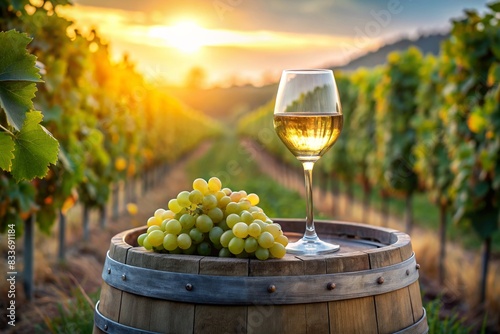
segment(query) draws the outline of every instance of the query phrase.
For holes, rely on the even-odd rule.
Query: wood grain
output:
[[[349,333],[390,333],[407,328],[422,319],[423,311],[418,280],[403,288],[393,288],[394,277],[382,283],[372,282],[363,290],[375,294],[326,302],[312,302],[314,295],[306,303],[286,305],[278,303],[274,295],[292,294],[308,292],[308,286],[303,284],[293,288],[278,284],[271,277],[290,276],[293,281],[307,276],[315,278],[310,282],[321,282],[313,276],[345,272],[351,274],[353,285],[363,289],[362,277],[373,277],[365,274],[376,269],[398,264],[410,258],[413,253],[410,238],[407,234],[390,229],[351,223],[320,221],[315,223],[322,239],[336,242],[342,246],[339,252],[322,256],[306,257],[287,255],[282,259],[267,260],[224,258],[153,253],[135,245],[135,241],[138,235],[144,232],[145,227],[122,232],[111,239],[109,255],[112,259],[131,266],[166,272],[217,276],[222,288],[224,276],[269,278],[268,286],[275,285],[276,292],[264,292],[271,297],[269,304],[261,305],[262,301],[252,299],[251,294],[247,294],[250,302],[250,306],[212,305],[159,299],[137,295],[142,287],[138,284],[136,293],[122,291],[103,282],[100,299],[99,311],[107,318],[132,327],[165,333]],[[302,220],[276,219],[284,231],[294,231],[298,237],[305,226]],[[335,288],[331,290],[322,284],[310,289],[316,294],[335,294]],[[348,288],[349,281],[339,280],[344,286],[336,286],[336,290]],[[428,328],[426,322],[414,327],[423,332]],[[384,284],[385,290],[377,290],[378,284]],[[99,328],[94,327],[94,333],[103,333]],[[377,295],[375,291],[390,291]]]

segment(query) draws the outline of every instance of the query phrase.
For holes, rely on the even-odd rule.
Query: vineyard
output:
[[[65,0],[0,0],[0,211],[0,227],[5,273],[19,271],[18,282],[28,305],[36,299],[37,280],[34,276],[39,240],[49,240],[57,250],[46,263],[65,269],[68,249],[80,249],[73,233],[76,228],[85,246],[91,248],[96,233],[146,224],[151,208],[167,207],[168,196],[176,196],[188,183],[185,179],[217,177],[230,187],[260,194],[262,207],[270,217],[301,217],[305,211],[300,193],[303,183],[300,165],[275,134],[273,126],[274,100],[240,117],[231,124],[223,124],[188,106],[147,79],[127,56],[113,62],[109,47],[95,30],[83,34],[72,22],[58,14],[58,7],[71,4]],[[352,219],[387,226],[396,220],[402,224],[396,225],[415,238],[418,259],[419,237],[437,235],[433,261],[422,259],[423,268],[428,262],[436,273],[426,277],[440,291],[468,291],[455,294],[464,306],[456,312],[466,316],[445,327],[450,316],[436,308],[440,293],[426,307],[433,332],[467,332],[470,328],[496,331],[500,326],[499,259],[500,243],[500,3],[489,4],[485,15],[466,10],[465,17],[454,21],[450,37],[442,44],[439,56],[424,55],[417,49],[391,54],[384,66],[335,74],[344,114],[344,126],[341,135],[331,151],[320,160],[315,169],[318,216],[325,219]],[[457,265],[475,265],[457,279]],[[478,281],[464,283],[471,269]],[[75,298],[75,306],[89,297],[84,293]],[[12,244],[22,256],[11,258]],[[453,254],[458,248],[466,259],[459,259]],[[8,319],[0,321],[0,329],[6,329]],[[481,309],[480,314],[467,314],[476,307]],[[284,256],[285,242],[276,254]],[[9,302],[2,299],[0,304],[5,311]],[[7,288],[1,287],[2,298],[7,295]],[[480,264],[471,260],[480,256]]]
[[[499,224],[500,164],[499,118],[500,112],[500,60],[498,15],[500,4],[490,5],[490,13],[481,16],[474,12],[466,12],[466,19],[454,21],[450,38],[444,43],[439,57],[424,56],[416,49],[389,55],[386,65],[371,70],[361,69],[353,73],[335,73],[344,112],[344,129],[332,152],[318,162],[317,173],[323,176],[321,184],[326,184],[328,179],[335,179],[332,192],[338,193],[339,182],[344,186],[346,196],[352,199],[356,188],[361,190],[359,198],[363,204],[363,221],[367,220],[371,198],[375,196],[381,199],[380,209],[387,223],[391,200],[404,203],[405,230],[410,234],[414,225],[413,198],[424,193],[430,205],[420,208],[432,212],[431,204],[437,207],[439,223],[433,227],[439,231],[439,281],[443,283],[448,280],[445,271],[447,234],[453,231],[455,241],[461,244],[473,232],[482,245],[481,281],[477,290],[478,301],[484,302],[487,294],[489,266],[492,252],[498,253],[500,242]],[[243,118],[238,125],[239,133],[252,139],[292,168],[300,171],[298,163],[274,134],[273,125],[274,100]],[[498,295],[489,301],[497,305]],[[490,280],[490,290],[495,286]]]

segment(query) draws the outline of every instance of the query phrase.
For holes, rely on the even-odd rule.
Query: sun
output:
[[[193,53],[199,51],[203,47],[204,43],[204,35],[205,29],[201,27],[194,21],[190,20],[181,21],[174,25],[168,28],[164,37],[169,45],[175,48],[184,53]]]

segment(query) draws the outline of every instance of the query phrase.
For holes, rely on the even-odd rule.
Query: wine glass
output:
[[[306,201],[306,229],[303,237],[296,242],[289,243],[286,249],[288,253],[300,255],[315,255],[331,253],[339,250],[341,246],[321,241],[315,232],[313,212],[312,175],[314,163],[331,148],[341,133],[343,122],[342,109],[334,76],[332,70],[314,69],[306,69],[304,70],[284,70],[279,84],[274,113],[274,127],[278,136],[295,157],[302,163],[305,177]]]

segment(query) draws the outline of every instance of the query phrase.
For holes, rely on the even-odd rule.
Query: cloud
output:
[[[435,27],[448,27],[450,18],[461,16],[465,7],[483,8],[487,0],[468,1],[464,0],[306,0],[188,0],[180,1],[148,0],[135,1],[127,0],[75,0],[76,6],[62,10],[65,14],[74,17],[80,26],[97,27],[101,35],[112,42],[111,49],[115,55],[127,52],[138,62],[138,66],[146,69],[166,66],[169,78],[182,78],[191,67],[210,64],[207,74],[218,79],[231,73],[240,73],[248,77],[260,77],[262,72],[287,67],[312,67],[343,62],[354,53],[359,54],[365,50],[380,45],[383,41],[422,31],[428,32]],[[181,46],[177,44],[185,38],[170,27],[183,20],[193,20],[204,29],[195,32],[192,42],[199,45],[192,54],[182,54]],[[383,16],[391,5],[399,5],[399,11]]]

